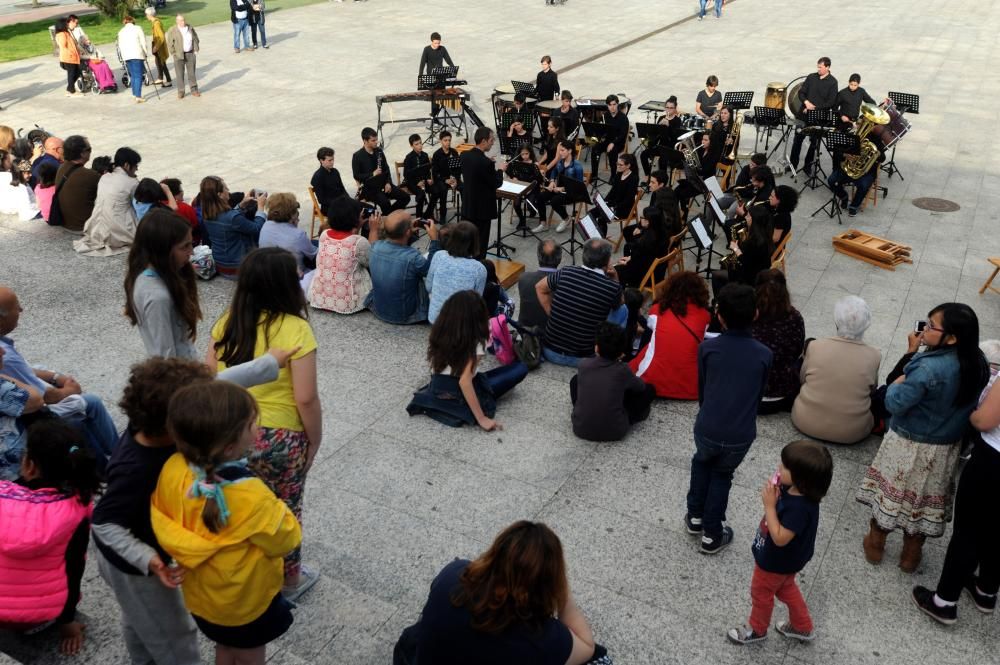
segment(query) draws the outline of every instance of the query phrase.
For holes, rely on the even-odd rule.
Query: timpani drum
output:
[[[779,82],[772,82],[767,85],[764,103],[765,107],[784,110],[786,101],[787,86]]]
[[[509,81],[505,82],[499,83],[494,86],[493,96],[497,96],[507,94],[513,95],[515,92],[515,90],[512,82]]]
[[[535,108],[538,119],[538,125],[543,126],[545,121],[550,117],[555,110],[561,107],[561,100],[544,100],[539,102],[535,106]]]
[[[895,143],[911,129],[911,124],[903,116],[896,106],[894,102],[889,101],[888,103],[884,102],[879,106],[889,115],[890,119],[889,123],[882,125],[876,125],[871,129],[871,134],[878,137],[882,142],[886,149],[893,147]]]

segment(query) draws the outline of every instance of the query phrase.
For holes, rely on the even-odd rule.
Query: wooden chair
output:
[[[676,248],[681,250],[678,260],[681,272],[685,269],[683,256],[682,243],[688,232],[688,226],[685,224],[679,233],[671,237],[668,243],[668,253]]]
[[[772,254],[771,259],[771,268],[780,270],[782,273],[786,273],[786,264],[785,260],[787,252],[787,245],[793,232],[788,231],[779,243]]]
[[[987,289],[1000,294],[1000,289],[992,286],[992,282],[1000,272],[1000,257],[992,257],[988,259],[989,263],[993,265],[995,269],[979,291],[979,294],[983,294]]]
[[[730,179],[735,176],[735,172],[733,168],[733,164],[726,164],[722,162],[718,162],[716,168],[716,176],[719,181],[720,187],[724,192],[729,189]]]
[[[394,161],[394,167],[396,178],[396,182],[399,183],[399,188],[411,196],[410,204],[406,207],[408,208],[412,207],[416,211],[416,194],[412,191],[410,187],[403,185],[402,170],[404,163],[400,161]]]
[[[655,259],[640,283],[639,291],[644,294],[648,294],[651,298],[655,298],[655,293],[659,283],[656,277],[657,270],[661,265],[666,264],[666,269],[664,275],[664,279],[672,274],[683,270],[683,261],[680,247],[676,247],[665,256]]]
[[[628,216],[624,219],[615,219],[612,223],[617,222],[619,226],[619,233],[616,239],[612,240],[614,247],[614,251],[617,252],[623,240],[623,231],[625,227],[638,219],[638,206],[645,194],[645,188],[639,187],[637,191],[636,196]]]
[[[310,185],[308,188],[309,195],[312,203],[312,214],[310,226],[310,238],[313,239],[317,238],[319,234],[316,229],[317,219],[320,223],[319,230],[321,233],[323,228],[328,225],[328,221],[321,211],[320,205],[316,197],[314,188]]]

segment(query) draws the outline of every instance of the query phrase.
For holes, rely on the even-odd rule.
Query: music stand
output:
[[[537,98],[538,96],[534,83],[531,83],[512,80],[511,83],[514,87],[515,93],[523,93],[526,97]]]
[[[728,106],[734,111],[749,109],[754,95],[754,91],[732,91],[724,93],[723,106]]]
[[[826,109],[806,110],[806,126],[803,131],[809,135],[810,147],[815,143],[816,149],[813,154],[813,160],[804,167],[809,177],[801,189],[800,193],[806,188],[815,189],[825,185],[825,178],[826,174],[821,165],[823,142],[818,135],[835,127],[835,116],[832,110]]]
[[[429,145],[434,145],[440,129],[445,129],[449,128],[449,122],[453,123],[454,128],[457,132],[465,126],[464,115],[461,120],[454,117],[443,104],[438,104],[436,96],[444,93],[449,84],[449,79],[454,79],[458,70],[457,66],[434,68],[430,74],[424,75],[418,75],[417,85],[419,90],[430,90],[432,112],[431,117],[430,134],[425,142]],[[444,117],[439,119],[443,110]]]
[[[581,115],[581,120],[580,125],[585,132],[590,150],[593,150],[597,144],[606,141],[612,130],[611,126],[606,124],[597,122],[584,121]],[[608,183],[604,179],[599,177],[600,169],[600,159],[598,159],[598,167],[597,172],[591,174],[591,185],[596,187],[598,181]],[[614,165],[609,165],[610,171],[614,172]]]
[[[638,110],[645,112],[648,120],[655,117],[655,115],[665,112],[665,101],[650,100],[638,107]]]
[[[500,145],[500,150],[501,154],[509,156],[513,159],[515,159],[523,146],[532,144],[532,140],[530,135],[520,136],[507,136],[506,133],[498,134]]]
[[[387,174],[384,173],[377,176],[372,176],[363,182],[362,187],[361,198],[374,202],[377,194],[384,193],[384,188],[387,183]]]
[[[452,79],[456,78],[459,70],[459,66],[440,66],[432,69],[429,73],[434,76],[448,79]]]
[[[501,114],[500,123],[504,132],[516,121],[520,121],[526,131],[530,134],[534,127],[532,114],[527,112],[522,112],[506,111]]]
[[[567,198],[567,203],[573,204],[573,214],[576,218],[573,221],[570,227],[571,232],[568,240],[560,244],[564,247],[568,245],[568,249],[571,256],[571,261],[575,266],[575,246],[584,244],[575,238],[579,217],[577,208],[579,203],[586,203],[590,200],[588,195],[586,183],[563,174],[559,179],[559,185],[565,189],[565,194]]]
[[[919,96],[915,94],[889,91],[887,96],[895,104],[901,115],[905,115],[906,113],[919,114]],[[898,143],[894,143],[889,158],[880,168],[887,173],[887,177],[891,178],[894,174],[898,174],[901,180],[905,180],[900,170],[895,164],[894,160],[896,147]]]
[[[594,191],[592,198],[595,207],[589,213],[601,231],[603,236],[606,237],[609,226],[616,218],[615,214],[608,205],[601,193]]]
[[[537,241],[538,237],[526,226],[518,227],[506,234],[501,235],[501,225],[502,201],[507,200],[511,206],[515,207],[527,201],[529,195],[536,189],[537,181],[530,179],[530,174],[528,179],[524,180],[516,177],[512,180],[506,180],[497,191],[498,199],[498,216],[497,221],[498,227],[497,236],[499,245],[511,251],[516,251],[516,249],[503,243],[506,238],[513,236],[521,238],[534,237]],[[511,167],[517,163],[512,161],[508,166],[508,175],[510,175]],[[529,167],[534,165],[523,163],[523,165]]]
[[[637,135],[647,149],[648,148],[659,146],[673,146],[672,140],[674,133],[673,129],[667,125],[644,123],[637,122],[635,125]]]
[[[534,186],[534,183],[523,183],[507,180],[503,180],[500,185],[495,191],[497,206],[497,224],[496,239],[485,251],[496,250],[492,253],[499,259],[511,260],[510,252],[517,252],[515,247],[506,244],[502,241],[506,236],[502,235],[502,213],[504,201],[515,202]]]
[[[831,154],[838,152],[848,155],[860,155],[860,140],[857,135],[840,131],[832,131],[826,137],[826,145]],[[826,212],[829,218],[837,217],[838,224],[842,224],[842,207],[834,189],[824,180],[824,185],[830,189],[831,197],[825,204],[812,213],[811,217],[816,216],[820,211]]]
[[[460,219],[461,213],[460,197],[461,193],[461,158],[454,149],[448,160],[448,165],[449,175],[456,177],[459,183],[458,188],[456,188],[456,205],[454,213],[455,219]],[[447,223],[447,219],[441,221],[442,224]],[[447,197],[447,190],[444,195]]]
[[[767,153],[768,158],[776,152],[788,135],[788,128],[784,110],[770,107],[753,106],[756,136],[754,152],[759,152],[758,147],[762,134],[765,141],[763,152]],[[777,130],[781,132],[781,137],[772,151],[769,148],[769,143],[772,133]]]

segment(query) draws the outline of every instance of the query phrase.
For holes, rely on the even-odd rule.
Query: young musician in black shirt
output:
[[[817,72],[808,75],[798,91],[798,97],[802,104],[799,120],[806,120],[806,111],[835,109],[837,102],[838,88],[837,79],[830,74],[831,59],[824,56],[817,61]],[[797,131],[792,144],[790,159],[793,168],[798,168],[802,143],[806,135],[803,131]],[[809,145],[806,156],[806,163],[807,167],[813,163],[818,147],[818,138],[817,134],[811,134]]]
[[[572,105],[573,96],[569,90],[563,90],[561,94],[561,106],[552,112],[551,117],[560,119],[566,136],[572,136],[579,126],[580,120],[580,114],[578,109]]]
[[[619,110],[619,100],[617,96],[612,94],[607,96],[606,101],[608,111],[604,113],[603,119],[605,124],[610,126],[610,130],[606,138],[592,147],[591,158],[591,178],[596,180],[601,156],[606,153],[608,158],[609,169],[614,169],[613,165],[617,162],[617,157],[624,147],[628,138],[629,128],[629,122],[627,116]]]
[[[787,185],[778,185],[772,189],[769,198],[769,203],[771,210],[773,235],[771,240],[776,247],[791,230],[791,214],[796,209],[798,201],[798,193],[796,189]]]
[[[352,167],[353,177],[363,189],[363,196],[370,196],[369,200],[378,205],[384,216],[395,210],[407,208],[411,197],[405,192],[393,185],[391,173],[388,168],[388,163],[382,150],[378,146],[377,132],[373,128],[365,127],[362,132],[363,146],[352,156]],[[384,185],[379,188],[373,187],[369,180],[380,177],[384,177]]]
[[[460,178],[459,157],[457,151],[451,148],[452,135],[448,130],[442,130],[438,136],[440,148],[433,154],[431,171],[433,180],[431,188],[439,204],[440,212],[438,222],[444,224],[447,219],[447,199],[449,190],[460,190],[461,186]]]
[[[853,73],[850,77],[848,87],[839,91],[836,100],[837,113],[841,123],[848,125],[856,121],[860,113],[860,107],[862,103],[876,104],[875,100],[867,93],[865,89],[860,87],[861,78],[859,73]]]
[[[548,55],[544,55],[541,60],[542,71],[537,74],[535,86],[539,101],[546,101],[553,100],[559,94],[560,90],[557,73],[551,69],[551,57]]]
[[[707,120],[711,120],[715,114],[718,106],[722,104],[723,98],[722,93],[717,90],[719,83],[718,78],[714,75],[710,75],[706,80],[706,88],[698,93],[695,104],[695,110],[698,115]]]
[[[430,159],[423,149],[422,139],[419,134],[412,134],[408,140],[411,146],[411,152],[405,156],[403,166],[403,181],[402,185],[407,187],[416,198],[416,218],[423,218],[425,211],[433,211],[436,201],[433,185],[433,177],[429,168],[425,169],[422,174],[416,173],[417,169],[430,165]],[[431,194],[429,203],[426,196],[429,190]]]
[[[630,214],[638,188],[638,177],[636,160],[633,154],[623,153],[618,156],[616,164],[616,173],[611,179],[611,188],[605,199],[614,212],[617,218],[624,219]]]
[[[679,205],[675,194],[670,185],[670,177],[665,170],[658,170],[650,173],[649,184],[649,189],[651,193],[650,205],[659,209],[663,213],[668,233],[673,236],[680,232],[683,227],[680,217]]]
[[[542,140],[542,148],[538,160],[539,166],[542,172],[546,173],[554,167],[557,160],[557,149],[559,144],[567,138],[563,128],[563,124],[561,119],[556,117],[550,117],[546,123],[546,130]]]
[[[880,165],[886,158],[884,144],[877,135],[869,134],[866,139],[871,141],[880,153],[866,173],[862,174],[858,179],[852,179],[844,170],[843,161],[845,156],[841,153],[834,154],[834,169],[827,180],[829,186],[839,199],[841,207],[846,207],[850,218],[856,216],[869,190],[876,179]],[[844,185],[852,183],[856,186],[853,198],[849,200]]]
[[[334,168],[334,159],[335,151],[328,147],[321,147],[317,152],[317,156],[320,166],[313,175],[310,183],[313,188],[316,199],[324,216],[328,214],[329,201],[347,194],[338,170]]]
[[[441,43],[441,35],[437,32],[433,32],[430,37],[430,44],[424,47],[419,66],[418,75],[424,75],[425,71],[429,74],[436,69],[444,66],[444,62],[447,62],[448,66],[454,66],[447,49]]]
[[[671,131],[670,138],[666,143],[662,141],[650,142],[640,154],[640,160],[643,168],[643,172],[648,178],[652,169],[652,162],[654,158],[662,159],[667,150],[672,149],[677,136],[681,133],[682,124],[677,109],[677,98],[672,95],[665,101],[665,113],[657,120],[657,124],[669,127]],[[658,168],[664,168],[663,163],[658,163]]]
[[[702,179],[716,175],[720,152],[720,148],[713,146],[709,132],[701,134],[701,145],[694,151],[699,159],[699,168],[696,175]],[[686,218],[690,201],[701,191],[685,178],[678,183],[674,190],[675,195],[679,203],[682,213],[682,217]]]

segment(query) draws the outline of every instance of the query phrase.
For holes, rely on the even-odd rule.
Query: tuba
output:
[[[736,113],[733,122],[733,124],[728,137],[732,144],[731,150],[727,157],[728,161],[733,162],[735,161],[737,153],[741,130],[744,122],[744,115],[740,113]]]
[[[749,234],[749,228],[746,222],[738,222],[733,224],[730,228],[731,237],[740,245],[745,242]],[[740,258],[735,251],[732,251],[720,260],[720,267],[729,270],[735,270],[739,268],[740,262]]]
[[[697,153],[694,141],[695,131],[689,131],[683,135],[675,145],[675,149],[681,152],[684,157],[686,164],[694,171],[699,171],[701,166],[700,159]]]
[[[884,110],[876,106],[863,102],[860,109],[860,116],[856,134],[860,140],[860,150],[858,155],[845,155],[841,167],[847,176],[853,180],[857,180],[868,172],[878,159],[880,152],[874,143],[866,138],[875,126],[888,124],[890,120],[889,114]]]

